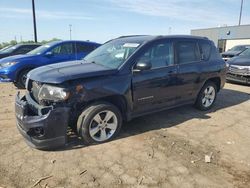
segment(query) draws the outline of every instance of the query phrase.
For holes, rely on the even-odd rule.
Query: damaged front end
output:
[[[69,115],[70,109],[69,107],[61,106],[54,107],[53,105],[49,106],[44,106],[37,103],[31,96],[29,92],[21,98],[19,93],[17,94],[15,104],[15,110],[18,130],[24,137],[30,146],[34,147],[38,149],[50,149],[59,147],[65,145],[67,141],[67,130],[69,119]]]

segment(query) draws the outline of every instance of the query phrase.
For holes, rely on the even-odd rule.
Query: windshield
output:
[[[242,51],[246,49],[246,46],[235,46],[228,51]]]
[[[36,48],[33,50],[27,53],[27,54],[34,55],[39,55],[45,52],[47,49],[51,47],[50,45],[46,44],[47,45],[43,45],[37,48]]]
[[[239,56],[246,56],[250,57],[250,48],[247,49],[240,54]]]
[[[85,61],[90,62],[97,64],[102,65],[109,68],[116,68],[120,67],[140,45],[140,43],[131,42],[121,41],[114,40],[103,45],[92,52],[84,58]]]

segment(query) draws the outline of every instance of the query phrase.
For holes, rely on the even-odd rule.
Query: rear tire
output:
[[[214,104],[215,101],[217,96],[217,86],[212,82],[210,81],[206,83],[205,84],[200,91],[197,97],[197,99],[195,105],[199,110],[205,111],[211,109]]]
[[[118,108],[115,106],[109,103],[95,103],[83,110],[83,111],[79,117],[77,123],[77,129],[78,133],[86,144],[99,143],[103,143],[112,140],[119,132],[121,128],[122,124],[122,117],[120,112]]]
[[[17,82],[14,82],[14,85],[19,89],[25,89],[25,84],[27,77],[28,72],[32,69],[25,69],[23,70],[19,73],[17,78]]]

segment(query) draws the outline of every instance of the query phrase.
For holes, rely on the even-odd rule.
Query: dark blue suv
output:
[[[55,63],[63,62],[67,61],[80,60],[93,50],[100,46],[100,44],[92,42],[84,41],[55,41],[57,42],[52,42],[39,47],[35,49],[24,55],[18,55],[4,58],[0,60],[0,82],[13,82],[19,88],[24,88],[27,74],[31,69],[38,67]]]
[[[226,66],[219,54],[213,42],[206,38],[187,36],[131,36],[123,37],[109,41],[89,54],[84,59],[73,64],[69,62],[40,67],[31,71],[28,76],[26,84],[27,92],[25,96],[16,98],[16,112],[17,126],[20,132],[32,146],[45,149],[64,145],[67,140],[67,127],[72,126],[87,144],[94,143],[102,143],[110,140],[118,134],[123,122],[147,114],[187,104],[194,104],[199,110],[209,110],[215,102],[217,94],[224,85],[226,73]]]

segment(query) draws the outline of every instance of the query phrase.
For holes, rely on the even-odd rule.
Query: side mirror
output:
[[[143,71],[151,69],[152,65],[151,62],[143,60],[141,60],[138,62],[137,63],[135,67],[135,72]]]
[[[46,52],[45,55],[47,57],[52,57],[54,54],[50,51],[48,52]]]

